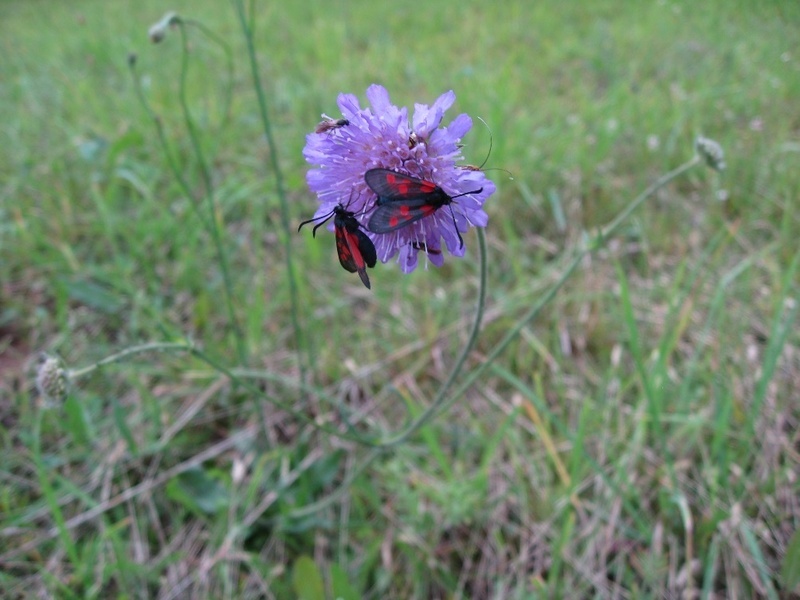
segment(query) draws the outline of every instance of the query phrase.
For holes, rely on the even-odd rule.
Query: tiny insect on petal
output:
[[[315,129],[315,133],[319,134],[333,131],[341,128],[350,125],[350,121],[344,118],[336,120],[326,117],[317,125]]]

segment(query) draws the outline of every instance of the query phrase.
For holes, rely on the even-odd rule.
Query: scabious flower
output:
[[[307,162],[318,167],[308,170],[307,183],[317,195],[320,203],[315,218],[328,214],[340,203],[353,213],[375,246],[378,258],[385,263],[395,257],[403,272],[408,273],[417,268],[419,251],[426,252],[430,262],[438,267],[443,264],[442,242],[452,256],[463,256],[465,251],[457,231],[466,232],[469,226],[486,226],[489,218],[482,208],[484,202],[495,190],[495,184],[481,171],[468,169],[456,164],[462,158],[460,140],[472,128],[472,119],[466,114],[459,115],[447,126],[441,126],[444,113],[456,100],[452,90],[442,95],[431,105],[415,104],[413,119],[409,124],[407,109],[391,105],[387,90],[378,84],[367,88],[366,95],[371,107],[362,109],[355,95],[340,93],[337,102],[343,116],[343,125],[307,135],[304,156]],[[376,234],[365,229],[375,205],[377,195],[365,184],[365,172],[375,168],[389,169],[436,183],[451,197],[474,190],[482,191],[460,197],[421,220],[386,234]]]

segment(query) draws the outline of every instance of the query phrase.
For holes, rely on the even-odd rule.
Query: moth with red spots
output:
[[[483,188],[451,196],[435,183],[387,169],[377,168],[368,170],[365,174],[365,183],[377,194],[376,209],[372,214],[367,225],[369,231],[380,234],[388,233],[407,226],[433,214],[442,207],[451,205],[454,199],[471,194],[480,194]],[[451,215],[460,244],[463,248],[463,240],[456,224],[455,215],[450,207]]]
[[[350,121],[344,118],[336,120],[323,115],[323,120],[316,126],[315,131],[317,134],[329,132],[350,125]]]
[[[340,203],[328,214],[302,222],[298,228],[298,232],[304,225],[314,222],[319,221],[312,230],[312,236],[315,237],[316,230],[324,224],[333,216],[337,252],[341,266],[350,273],[357,272],[364,285],[369,289],[371,288],[370,282],[366,269],[374,267],[377,260],[377,254],[373,243],[365,233],[360,229],[361,225],[355,217],[355,214]]]

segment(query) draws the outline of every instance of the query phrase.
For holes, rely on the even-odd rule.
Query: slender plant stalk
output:
[[[125,360],[133,355],[149,352],[192,351],[193,345],[183,342],[175,342],[171,343],[163,342],[153,342],[130,347],[114,354],[106,357],[86,367],[69,371],[68,377],[71,381],[89,374],[96,370],[108,365]]]
[[[459,356],[451,373],[442,386],[432,404],[405,429],[393,436],[375,444],[357,466],[351,470],[339,486],[332,492],[318,501],[304,506],[290,513],[289,516],[296,519],[311,515],[330,506],[346,493],[355,479],[363,473],[377,457],[390,448],[402,443],[428,422],[443,406],[448,399],[447,393],[462,369],[478,337],[484,313],[488,274],[488,256],[485,234],[482,228],[477,228],[480,259],[480,279],[476,315],[467,343]]]
[[[366,439],[348,427],[352,433],[344,433],[332,425],[328,425],[309,418],[306,411],[298,409],[293,401],[283,402],[275,398],[267,396],[256,386],[249,383],[246,379],[254,379],[270,381],[293,388],[297,388],[310,395],[321,399],[332,405],[336,404],[336,400],[320,389],[292,378],[265,371],[256,371],[244,369],[232,369],[217,361],[189,342],[153,342],[130,347],[102,359],[88,366],[68,371],[67,378],[71,382],[111,364],[124,361],[138,354],[157,352],[179,353],[184,352],[203,362],[216,372],[226,377],[249,392],[254,400],[264,431],[267,421],[263,406],[265,400],[277,408],[326,435],[366,445],[374,445],[374,441]]]
[[[152,108],[147,100],[141,87],[141,83],[137,77],[135,64],[137,59],[132,55],[129,59],[129,65],[134,85],[135,92],[142,106],[153,121],[160,144],[171,172],[173,176],[178,183],[184,195],[189,201],[190,205],[205,229],[210,230],[210,225],[206,222],[206,217],[199,208],[193,197],[192,191],[179,166],[176,159],[169,146],[163,124],[161,119]]]
[[[454,382],[461,372],[465,363],[477,340],[479,334],[485,308],[485,304],[488,274],[488,263],[486,239],[483,228],[476,228],[478,236],[480,261],[480,273],[478,298],[475,319],[469,337],[450,374],[440,389],[432,403],[404,430],[385,440],[376,444],[375,447],[387,448],[401,444],[428,422],[433,416],[441,410],[448,400],[447,394]]]
[[[234,4],[246,42],[253,83],[258,101],[260,117],[267,141],[272,171],[274,176],[276,193],[279,201],[283,243],[290,296],[292,325],[298,354],[298,369],[301,383],[306,381],[306,364],[301,353],[308,352],[299,319],[297,280],[292,256],[291,237],[292,232],[289,221],[289,209],[283,173],[278,158],[278,149],[273,136],[266,99],[259,72],[254,42],[254,7],[251,2],[249,16],[245,11],[244,0],[233,0]]]
[[[188,74],[189,57],[188,38],[186,26],[182,19],[178,21],[182,42],[181,71],[180,75],[179,96],[185,122],[198,163],[204,184],[205,198],[209,215],[209,227],[222,272],[225,291],[225,303],[231,325],[235,336],[238,359],[243,366],[247,361],[246,345],[243,331],[239,324],[233,305],[233,286],[231,278],[227,255],[222,239],[222,234],[217,217],[217,211],[211,174],[204,156],[198,132],[189,108],[186,82]]]
[[[660,177],[649,186],[626,207],[620,213],[617,217],[601,230],[594,243],[585,245],[576,255],[556,282],[531,308],[488,354],[483,362],[470,371],[453,395],[456,398],[460,397],[476,380],[484,374],[489,367],[527,325],[531,321],[539,314],[544,306],[551,301],[582,262],[585,256],[604,246],[607,240],[634,211],[648,198],[659,189],[674,179],[702,162],[702,158],[697,155],[682,165]]]
[[[704,160],[697,155],[682,165],[660,177],[649,186],[626,207],[605,227],[601,229],[595,243],[585,245],[573,259],[558,280],[518,322],[493,349],[482,363],[471,370],[462,383],[448,399],[445,392],[461,369],[475,339],[471,336],[467,346],[457,362],[453,372],[434,401],[428,409],[404,431],[386,440],[369,451],[364,458],[335,490],[327,496],[316,502],[290,513],[292,517],[307,516],[328,507],[346,492],[356,477],[365,471],[375,458],[385,449],[403,442],[427,422],[430,418],[443,411],[464,394],[469,387],[492,366],[494,362],[530,321],[535,318],[546,304],[551,301],[587,255],[602,247],[606,241],[635,210],[648,198],[659,189],[677,177],[703,161]],[[481,284],[478,307],[479,314],[472,332],[476,337],[483,310],[483,296],[485,292],[486,272],[486,254],[484,233],[479,229],[479,239],[481,243]]]
[[[221,37],[216,34],[201,22],[193,19],[184,19],[183,23],[188,26],[192,26],[196,28],[211,41],[219,46],[225,55],[227,75],[227,84],[225,87],[226,93],[224,98],[222,115],[223,113],[222,125],[224,126],[228,124],[231,118],[231,112],[233,93],[234,71],[234,62],[232,50],[229,44]]]

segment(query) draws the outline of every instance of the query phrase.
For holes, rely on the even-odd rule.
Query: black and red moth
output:
[[[349,272],[358,272],[360,279],[367,288],[371,288],[370,281],[365,268],[375,266],[377,259],[377,254],[373,243],[360,228],[361,227],[353,212],[348,210],[340,203],[328,214],[302,222],[298,228],[298,232],[304,225],[314,222],[319,221],[312,230],[312,236],[315,237],[316,230],[324,224],[333,216],[337,252],[341,266]]]
[[[433,214],[442,207],[451,204],[454,199],[465,195],[482,193],[483,188],[451,196],[435,183],[387,169],[378,168],[365,171],[365,182],[377,195],[376,208],[370,217],[367,228],[371,232],[381,234],[391,232],[411,224]],[[457,226],[451,206],[451,214],[460,245],[463,246],[463,240]]]

